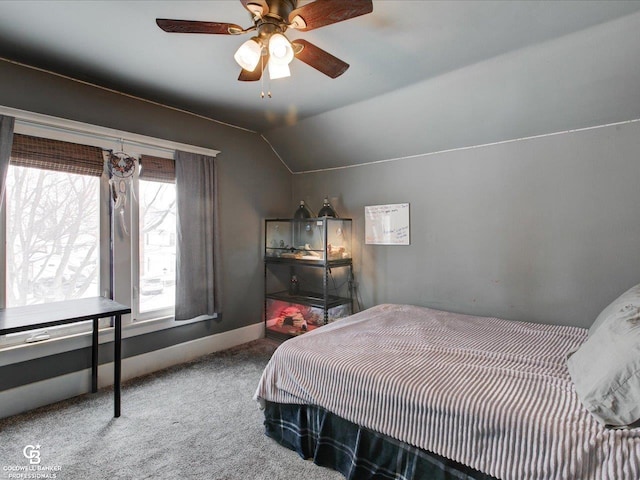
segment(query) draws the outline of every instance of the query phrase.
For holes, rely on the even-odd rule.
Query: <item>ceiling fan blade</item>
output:
[[[289,21],[293,27],[303,31],[307,31],[346,20],[373,12],[373,5],[372,0],[352,0],[348,1],[340,0],[316,0],[316,1],[305,5],[292,11],[289,16]],[[300,24],[294,20],[299,16],[303,21],[303,26],[297,26]]]
[[[295,55],[298,59],[328,76],[332,78],[336,78],[341,75],[349,68],[348,64],[304,39],[297,39],[292,42],[297,53]]]
[[[266,15],[269,11],[269,6],[265,0],[239,0],[243,5],[250,13],[254,14],[261,9],[260,16]]]
[[[242,69],[240,74],[238,78],[239,81],[247,81],[249,82],[254,81],[258,81],[262,77],[263,71],[267,66],[269,58],[269,54],[264,54],[262,57],[260,62],[257,66],[254,71],[250,71]]]
[[[163,19],[156,19],[157,25],[163,30],[170,33],[186,33],[209,34],[221,34],[225,35],[234,34],[239,34],[244,32],[243,28],[236,24],[216,22],[195,21],[185,20]]]

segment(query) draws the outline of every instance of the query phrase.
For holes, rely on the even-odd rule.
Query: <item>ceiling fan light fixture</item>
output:
[[[291,44],[287,38],[281,33],[273,33],[269,39],[269,46],[270,62],[287,65],[294,59],[294,52]]]
[[[272,58],[271,58],[268,63],[269,76],[271,80],[273,80],[281,78],[290,77],[291,75],[290,69],[288,63],[274,62]]]
[[[233,56],[236,61],[243,69],[251,72],[255,70],[260,60],[262,52],[262,45],[260,41],[257,37],[254,37],[243,43]]]
[[[242,68],[237,80],[244,82],[253,82],[263,79],[264,69],[269,69],[271,79],[290,76],[289,64],[295,58],[331,78],[336,78],[341,75],[349,68],[348,64],[304,39],[296,39],[291,43],[285,35],[289,28],[306,32],[364,15],[373,12],[373,0],[304,0],[299,7],[299,0],[240,0],[241,5],[253,16],[253,26],[247,28],[227,22],[156,18],[156,23],[164,32],[227,35],[236,35],[255,32],[254,37],[242,44],[234,54],[234,59]]]

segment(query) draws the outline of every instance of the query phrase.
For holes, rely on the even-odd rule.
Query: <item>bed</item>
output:
[[[578,327],[535,324],[451,313],[417,306],[384,304],[377,306],[282,343],[275,352],[264,371],[254,396],[265,412],[265,431],[270,437],[316,463],[336,469],[350,479],[389,478],[551,479],[640,480],[640,429],[630,425],[606,426],[578,393],[567,358],[584,348],[593,332]],[[598,361],[590,350],[587,362]],[[589,372],[598,368],[584,364]]]

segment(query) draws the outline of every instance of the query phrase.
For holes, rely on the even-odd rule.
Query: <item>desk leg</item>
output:
[[[115,320],[114,358],[114,410],[115,408],[114,417],[120,417],[121,386],[121,340],[122,332],[121,315],[116,315]]]
[[[98,330],[99,332],[98,323],[98,318],[94,318],[93,321],[92,344],[92,393],[97,392],[98,388]]]

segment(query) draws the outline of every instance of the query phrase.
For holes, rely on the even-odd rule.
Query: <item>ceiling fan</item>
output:
[[[336,78],[341,75],[349,68],[348,64],[304,39],[288,40],[284,34],[289,27],[301,31],[308,31],[373,12],[372,0],[317,0],[297,8],[298,0],[240,0],[241,4],[252,14],[254,25],[245,29],[238,25],[230,23],[167,19],[156,19],[156,23],[162,30],[172,33],[184,33],[238,35],[250,32],[256,32],[255,36],[243,43],[233,57],[242,68],[238,81],[258,81],[261,77],[266,66],[272,79],[290,76],[289,64],[294,57],[332,78]]]

